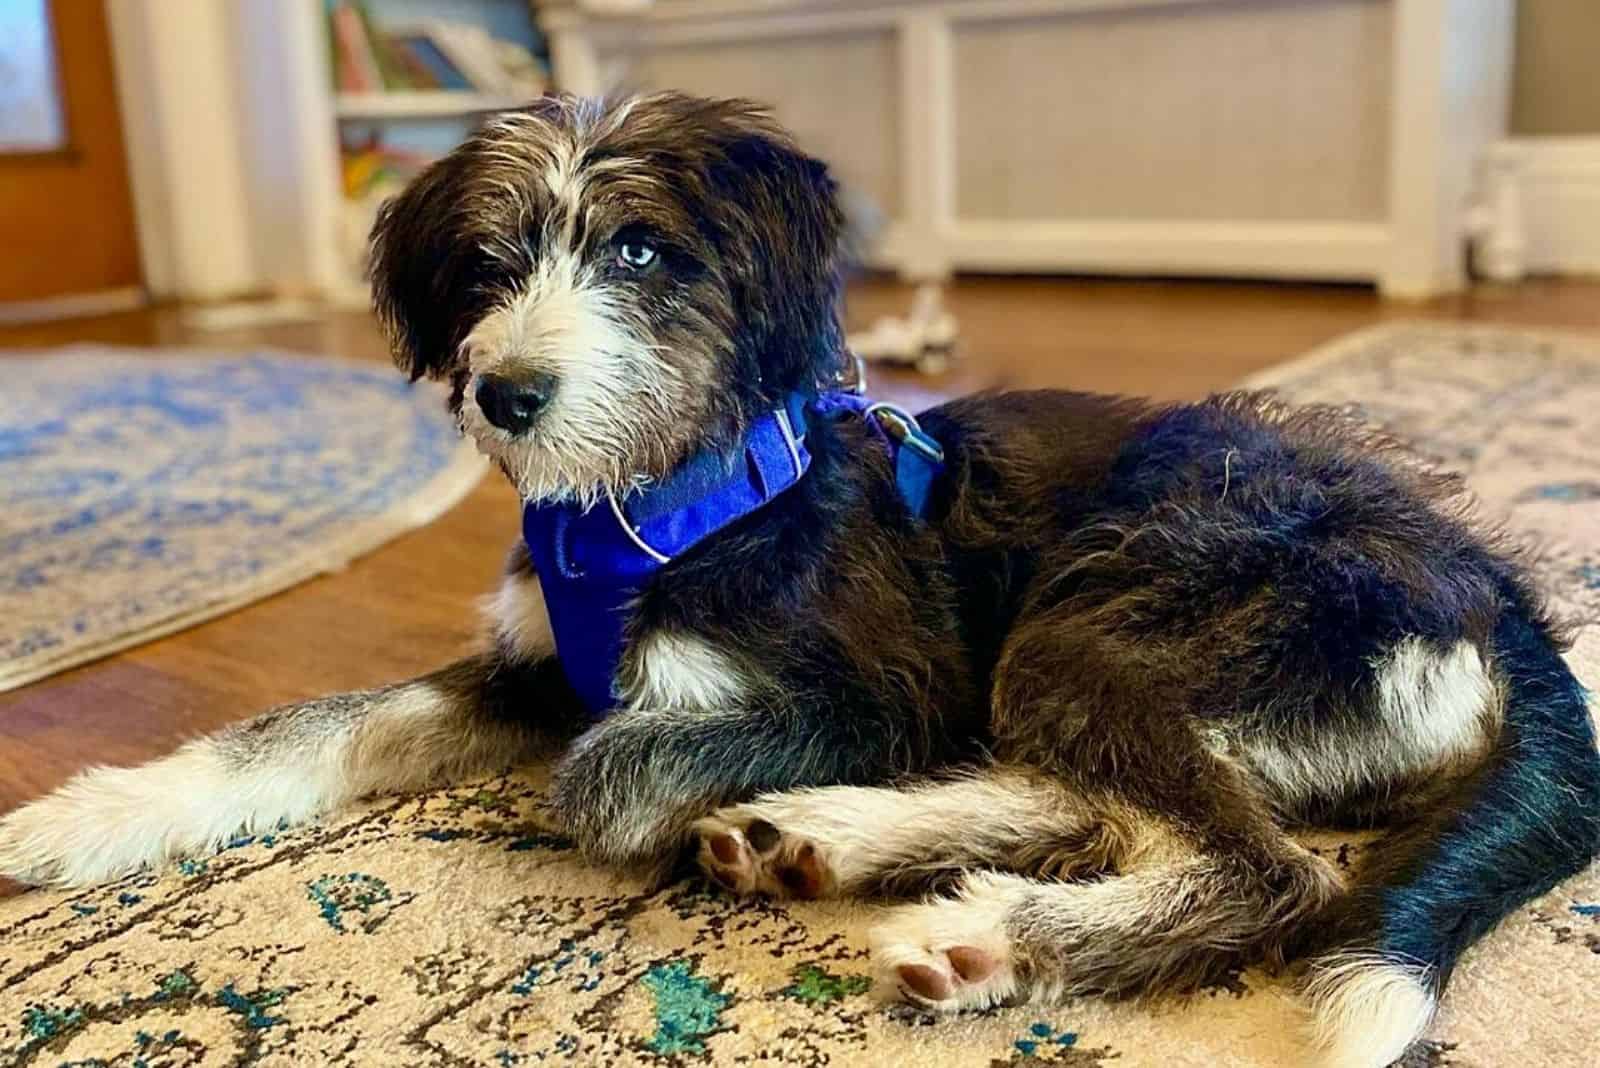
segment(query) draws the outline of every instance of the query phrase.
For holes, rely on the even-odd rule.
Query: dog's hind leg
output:
[[[938,885],[951,893],[894,910],[871,933],[875,969],[885,987],[926,1006],[947,1010],[981,1008],[1020,996],[1045,999],[1088,992],[1127,994],[1196,986],[1232,964],[1254,958],[1337,893],[1337,881],[1321,862],[1290,844],[1286,868],[1268,874],[1248,851],[1225,850],[1178,821],[1107,791],[1090,794],[1071,782],[1016,768],[994,767],[954,779],[903,788],[830,787],[784,792],[718,811],[697,823],[698,861],[708,876],[736,891],[808,898],[862,892],[916,893]]]
[[[558,705],[567,689],[553,661],[517,666],[496,653],[470,658],[412,681],[285,706],[188,743],[169,756],[135,768],[90,767],[47,796],[0,818],[0,874],[29,884],[78,885],[115,878],[178,856],[211,850],[238,834],[298,822],[363,795],[420,789],[523,761],[561,717],[537,706],[546,694]]]
[[[1133,995],[1192,988],[1220,978],[1230,967],[1277,954],[1343,894],[1338,871],[1291,840],[1278,825],[1264,797],[1239,766],[1214,750],[1188,709],[1195,706],[1194,671],[1186,662],[1147,655],[1155,639],[1132,645],[1087,613],[1042,613],[1015,628],[997,669],[994,696],[995,749],[1003,758],[1046,770],[1090,796],[1107,795],[1131,813],[1132,843],[1115,874],[1080,882],[1044,881],[1010,873],[976,872],[964,877],[952,895],[895,910],[871,935],[875,967],[882,981],[911,1000],[942,1009],[978,1008],[1021,996],[1046,998],[1089,993]]]
[[[1283,921],[1288,901],[1270,892],[1254,874],[1222,857],[1180,849],[1139,864],[1123,874],[1084,882],[1050,882],[1007,873],[973,872],[963,878],[952,895],[894,909],[869,935],[879,985],[921,1005],[945,1011],[982,1008],[1016,1000],[1048,1001],[1084,994],[1132,995],[1193,987],[1218,977],[1220,963],[1246,961]]]
[[[1094,877],[1120,868],[1134,846],[1139,822],[1135,811],[1106,797],[1090,797],[1063,782],[1022,768],[989,766],[954,777],[902,787],[820,787],[768,795],[717,811],[696,823],[697,861],[707,876],[734,892],[810,898],[856,894],[915,894],[952,883],[967,869],[982,868],[1068,879]]]

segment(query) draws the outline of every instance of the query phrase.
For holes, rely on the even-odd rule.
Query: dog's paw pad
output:
[[[986,980],[999,968],[999,961],[993,956],[980,948],[959,945],[946,950],[946,956],[954,970],[964,983],[977,983]]]
[[[744,894],[756,892],[755,855],[742,833],[736,829],[709,825],[711,820],[704,820],[694,829],[699,841],[697,861],[701,869],[710,879],[734,893]]]
[[[971,915],[965,901],[949,900],[895,910],[886,922],[871,931],[872,957],[883,989],[915,1004],[942,1011],[986,1008],[1009,1000],[1020,988],[1002,926],[988,924],[983,916]]]
[[[706,842],[717,864],[732,866],[739,864],[743,857],[744,843],[736,832],[732,833],[721,833],[713,835]]]
[[[955,982],[950,974],[929,964],[902,964],[896,968],[896,975],[900,985],[922,999],[937,1002],[949,999],[955,991]]]
[[[820,850],[809,840],[783,833],[776,825],[739,807],[720,811],[698,822],[693,829],[698,840],[697,863],[710,879],[738,894],[762,893],[777,897],[813,899],[826,895],[832,888],[832,878]]]
[[[948,1011],[989,1007],[1005,1000],[1015,991],[1016,983],[1008,964],[992,951],[974,946],[959,945],[941,949],[900,945],[888,950],[888,957],[901,961],[882,970],[894,990],[904,999],[931,1008]]]
[[[748,840],[753,848],[759,853],[763,855],[769,854],[778,846],[782,839],[782,835],[775,825],[763,819],[756,819],[749,823],[745,830]]]

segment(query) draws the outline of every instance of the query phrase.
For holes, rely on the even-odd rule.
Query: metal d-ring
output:
[[[836,377],[835,384],[841,391],[858,396],[864,396],[867,389],[867,363],[861,356],[850,350],[845,350],[844,354],[850,362],[853,369],[853,377],[847,377],[842,369]]]
[[[909,447],[932,463],[938,464],[944,462],[944,451],[935,440],[922,430],[916,418],[903,408],[893,403],[879,401],[868,406],[865,414],[876,421],[892,437],[904,447]]]

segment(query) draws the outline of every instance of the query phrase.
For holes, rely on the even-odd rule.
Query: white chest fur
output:
[[[676,633],[663,632],[647,636],[636,647],[625,652],[622,668],[623,691],[626,707],[639,710],[694,709],[712,711],[729,709],[739,703],[749,691],[749,680],[732,659],[700,638]]]
[[[700,638],[679,633],[662,632],[647,636],[634,648],[625,650],[620,668],[625,707],[639,710],[700,709],[710,711],[728,709],[739,703],[750,690],[750,679],[734,660]],[[555,654],[556,646],[542,589],[536,574],[517,572],[507,575],[498,591],[486,602],[485,609],[500,647],[520,660],[538,660]]]
[[[547,658],[555,653],[555,643],[541,584],[536,574],[526,571],[518,571],[506,575],[498,591],[486,600],[483,609],[500,648],[521,661],[533,661]]]

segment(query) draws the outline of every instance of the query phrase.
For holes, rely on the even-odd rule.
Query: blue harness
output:
[[[693,456],[666,479],[617,499],[610,496],[587,510],[573,503],[527,502],[523,511],[523,535],[537,571],[564,674],[596,720],[603,718],[618,703],[613,684],[623,649],[622,626],[629,605],[649,578],[678,556],[739,519],[754,512],[800,481],[812,461],[805,442],[807,407],[823,416],[844,410],[859,412],[878,432],[894,463],[897,487],[909,510],[919,518],[924,515],[931,486],[943,466],[943,449],[902,409],[839,390],[811,398],[793,394],[785,405],[755,419],[739,446],[724,452],[707,451]]]

